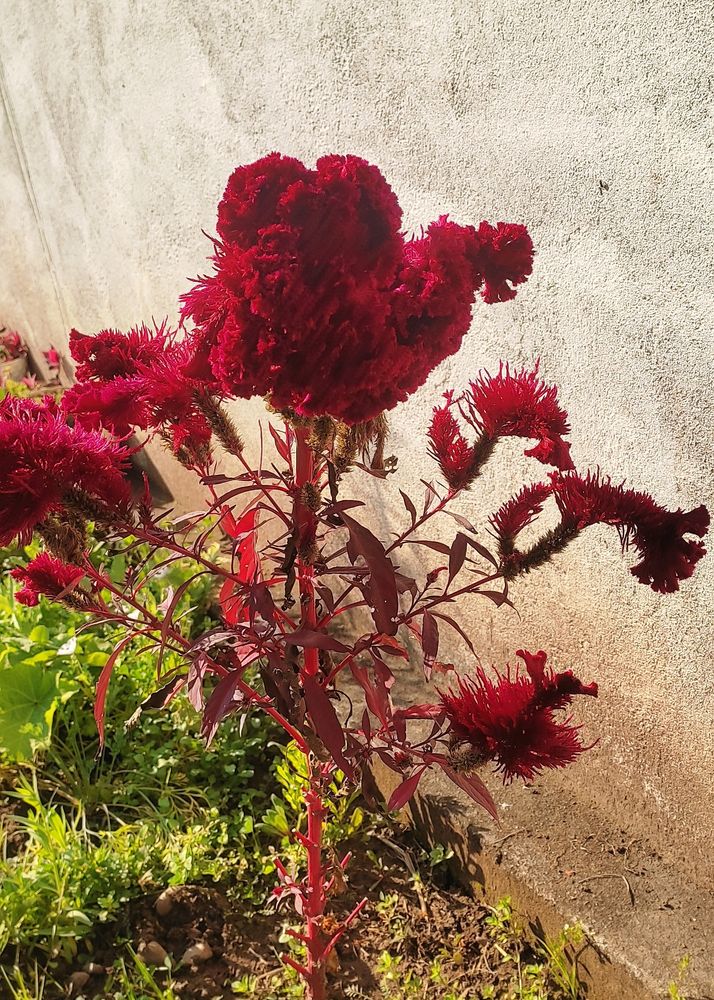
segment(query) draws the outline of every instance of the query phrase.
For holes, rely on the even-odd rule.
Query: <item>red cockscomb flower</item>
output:
[[[470,747],[482,762],[492,761],[503,775],[504,783],[518,776],[530,782],[541,769],[566,766],[586,749],[579,739],[579,727],[572,726],[570,718],[557,722],[554,713],[567,707],[575,695],[597,696],[597,684],[584,685],[569,671],[555,673],[545,667],[547,656],[541,651],[535,654],[520,649],[517,654],[526,664],[527,676],[523,676],[517,668],[513,676],[510,670],[492,680],[480,668],[474,677],[458,679],[458,691],[440,693],[441,703],[449,720],[454,744]]]
[[[552,495],[553,489],[552,485],[547,483],[534,483],[524,486],[518,493],[499,508],[489,519],[491,524],[494,528],[502,548],[508,548],[512,546],[518,534],[542,512],[543,506],[548,497]]]
[[[52,397],[37,401],[7,396],[0,404],[0,545],[5,545],[18,536],[23,540],[28,539],[36,525],[48,515],[61,511],[64,497],[71,489],[80,489],[113,509],[126,510],[131,500],[131,492],[125,473],[130,451],[120,443],[78,426],[70,427]]]
[[[15,598],[18,602],[27,606],[37,606],[40,595],[55,598],[76,584],[84,576],[84,571],[78,566],[64,562],[47,553],[43,552],[30,561],[26,566],[17,568],[11,571],[11,576],[22,583],[23,587],[15,592]]]
[[[200,280],[184,298],[183,318],[192,320],[205,349],[210,346],[210,366],[227,394],[237,396],[264,395],[279,409],[293,409],[304,415],[328,414],[352,424],[372,418],[413,393],[442,359],[456,351],[469,325],[475,291],[482,286],[487,300],[512,298],[513,288],[530,273],[533,247],[523,226],[461,227],[442,218],[422,238],[409,241],[400,233],[401,211],[397,199],[377,168],[354,156],[324,156],[312,171],[296,160],[273,154],[233,172],[219,207],[214,274]]]
[[[72,332],[71,345],[74,357],[79,361],[78,373],[83,379],[63,396],[63,409],[83,426],[93,429],[102,428],[123,437],[135,429],[160,428],[176,453],[181,449],[205,456],[212,430],[197,404],[197,391],[215,388],[214,379],[206,380],[207,353],[196,336],[177,343],[175,334],[165,322],[151,330],[143,325],[124,334],[116,331],[103,331],[94,338]]]
[[[449,487],[453,490],[461,489],[471,481],[474,450],[465,439],[451,410],[452,402],[452,393],[446,393],[446,404],[434,408],[428,435],[430,443],[430,453],[437,461]]]
[[[507,301],[515,297],[517,291],[511,286],[523,283],[532,272],[533,254],[533,245],[527,230],[522,225],[499,222],[495,228],[486,222],[481,222],[477,232],[480,241],[479,268],[484,278],[484,286],[481,292],[484,302],[491,303]]]
[[[678,591],[681,580],[691,577],[695,567],[707,550],[701,542],[683,537],[688,534],[702,538],[708,530],[710,519],[707,509],[702,505],[688,512],[681,510],[669,511],[657,504],[649,494],[613,485],[609,479],[590,472],[584,477],[574,473],[563,475],[554,472],[551,477],[555,497],[564,523],[580,529],[600,522],[618,527],[624,549],[634,545],[642,558],[630,571],[641,582],[662,593]]]
[[[570,431],[566,413],[557,402],[557,389],[538,379],[538,365],[530,372],[523,370],[511,373],[508,366],[501,363],[497,377],[481,372],[461,399],[454,400],[452,391],[445,394],[446,403],[434,409],[429,435],[432,456],[436,458],[449,486],[456,490],[468,485],[475,479],[499,438],[513,436],[539,439],[533,448],[524,450],[526,455],[562,469],[574,467],[569,453],[570,445],[562,436]],[[470,427],[477,432],[478,438],[471,447],[466,440],[452,411],[455,407]]]
[[[538,377],[538,363],[531,372],[524,369],[512,373],[507,365],[500,364],[497,376],[482,373],[472,382],[466,395],[466,401],[475,425],[481,428],[484,434],[492,438],[511,436],[538,439],[537,445],[525,450],[525,454],[547,464],[566,470],[574,468],[570,453],[570,444],[562,438],[570,432],[566,411],[558,403],[556,387],[548,385]]]
[[[165,323],[152,329],[144,325],[130,329],[126,334],[116,330],[104,330],[95,335],[85,335],[74,329],[70,333],[69,344],[72,357],[77,363],[76,376],[79,381],[94,380],[106,382],[119,378],[125,378],[137,374],[140,365],[148,365],[158,356],[162,354],[171,338],[171,334]]]
[[[135,376],[127,378],[118,378],[110,382],[80,382],[63,393],[61,404],[64,412],[72,415],[76,421],[84,427],[95,430],[105,429],[120,437],[126,436],[135,428],[145,429],[148,425],[149,415],[147,404],[142,397],[143,384],[141,378]]]

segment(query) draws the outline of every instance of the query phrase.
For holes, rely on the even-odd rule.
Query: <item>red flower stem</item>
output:
[[[322,921],[326,906],[325,876],[322,860],[323,821],[326,813],[322,798],[321,768],[318,761],[311,757],[309,749],[304,750],[310,778],[310,786],[306,794],[307,834],[302,840],[307,859],[307,871],[303,907],[306,923],[305,933],[306,945],[306,968],[303,974],[306,986],[306,1000],[326,1000],[326,955]],[[315,630],[317,623],[313,565],[303,557],[300,550],[303,531],[315,515],[305,507],[301,495],[302,488],[313,481],[315,473],[314,454],[308,442],[309,428],[299,427],[295,430],[296,442],[295,485],[296,492],[293,508],[293,528],[298,549],[297,566],[300,593],[301,627]],[[317,648],[305,648],[303,669],[307,676],[319,675],[319,654]]]
[[[298,553],[297,564],[297,571],[299,583],[301,615],[301,626],[314,630],[317,624],[313,565],[306,562]],[[314,479],[314,454],[308,442],[309,430],[304,427],[298,427],[295,432],[296,436],[296,457],[295,486],[297,491]],[[313,517],[312,512],[306,509],[298,494],[294,501],[293,516],[299,546],[301,525]],[[304,670],[306,675],[315,676],[319,671],[319,656],[317,648],[304,648]]]
[[[304,977],[306,984],[306,1000],[326,1000],[326,976],[325,963],[328,952],[322,929],[322,921],[326,903],[325,882],[322,861],[322,840],[325,809],[321,799],[319,766],[316,762],[311,768],[309,789],[306,795],[307,813],[307,872],[304,908],[306,919],[306,973]]]

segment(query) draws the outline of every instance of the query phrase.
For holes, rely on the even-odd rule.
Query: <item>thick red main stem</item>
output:
[[[306,1000],[326,1000],[325,947],[326,942],[322,927],[326,903],[325,880],[322,859],[322,847],[324,808],[321,798],[320,765],[305,752],[311,785],[306,794],[307,818],[307,871],[304,907],[306,926]],[[297,494],[293,507],[293,514],[296,542],[298,548],[297,567],[300,595],[301,627],[315,629],[317,623],[313,567],[300,550],[306,534],[309,530],[315,516],[304,504],[301,493],[305,485],[312,483],[314,475],[314,455],[309,445],[307,428],[297,428],[296,433],[296,450],[295,483]],[[315,676],[319,673],[319,654],[316,648],[304,648],[303,670],[306,675]]]

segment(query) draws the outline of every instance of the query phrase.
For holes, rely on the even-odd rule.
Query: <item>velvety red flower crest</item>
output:
[[[431,369],[458,349],[470,322],[474,294],[481,286],[488,302],[510,298],[532,268],[532,245],[523,226],[462,227],[441,217],[420,239],[406,240],[402,234],[399,202],[379,170],[356,156],[323,156],[312,171],[295,159],[273,154],[233,172],[219,207],[214,273],[199,280],[184,298],[183,319],[192,321],[204,348],[210,348],[210,364],[226,395],[238,396],[264,395],[277,409],[291,409],[306,416],[329,414],[350,424],[368,420],[403,400],[424,382]]]
[[[526,675],[508,668],[505,675],[497,674],[494,681],[480,668],[473,677],[459,677],[456,691],[440,692],[441,704],[450,723],[454,745],[469,746],[483,762],[493,761],[506,783],[518,776],[529,782],[544,768],[563,767],[576,759],[586,749],[579,738],[579,727],[572,725],[571,719],[557,720],[554,713],[565,709],[576,695],[597,696],[597,684],[584,685],[569,671],[555,673],[545,667],[547,656],[543,651],[533,654],[521,649],[515,654],[525,661]]]
[[[78,566],[64,562],[47,553],[43,552],[30,561],[26,566],[17,568],[11,571],[11,576],[23,584],[22,588],[15,592],[15,598],[18,602],[27,606],[37,606],[40,595],[55,598],[77,584],[85,572]]]

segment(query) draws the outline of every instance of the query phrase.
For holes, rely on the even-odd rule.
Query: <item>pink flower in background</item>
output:
[[[37,606],[40,595],[55,598],[76,584],[84,576],[84,571],[76,565],[66,563],[43,551],[25,566],[11,570],[11,576],[22,583],[23,587],[15,592],[15,598],[18,602],[27,606]]]
[[[471,747],[479,761],[494,763],[506,782],[518,776],[529,782],[542,769],[562,767],[570,763],[586,749],[579,739],[579,727],[573,726],[569,718],[557,721],[553,713],[565,709],[576,695],[597,696],[597,684],[584,685],[569,671],[555,673],[545,667],[547,656],[543,651],[533,654],[521,649],[515,654],[525,661],[527,675],[523,676],[518,669],[512,674],[509,667],[505,675],[497,674],[494,681],[480,668],[473,677],[459,677],[456,691],[440,692],[441,704],[450,722],[454,744]]]
[[[58,352],[54,347],[50,347],[50,349],[43,354],[49,368],[52,372],[59,371],[61,363],[61,358]]]

